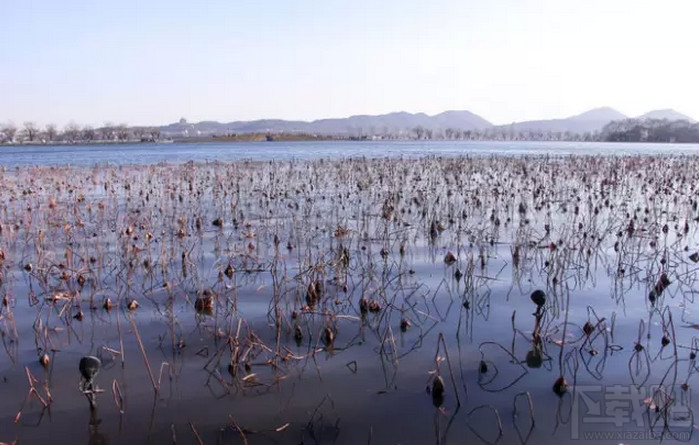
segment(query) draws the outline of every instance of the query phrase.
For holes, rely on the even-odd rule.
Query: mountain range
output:
[[[223,123],[212,121],[189,123],[183,119],[178,122],[160,127],[161,134],[168,136],[203,136],[248,133],[300,133],[330,135],[347,135],[404,134],[418,128],[425,130],[446,130],[473,131],[504,130],[516,132],[561,132],[582,133],[600,131],[608,122],[629,119],[629,117],[610,107],[601,107],[576,115],[559,119],[526,121],[496,126],[477,114],[464,110],[450,110],[432,116],[422,113],[397,112],[380,115],[357,115],[345,118],[322,119],[311,121],[291,121],[276,119],[268,119]],[[694,123],[694,119],[671,109],[662,109],[649,112],[635,118],[640,120],[651,119],[684,120]]]

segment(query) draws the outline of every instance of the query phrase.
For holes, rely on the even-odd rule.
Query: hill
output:
[[[295,121],[276,119],[264,119],[223,123],[212,121],[189,123],[184,120],[161,127],[160,132],[165,137],[184,138],[216,136],[234,138],[243,134],[304,134],[310,136],[357,137],[388,136],[392,138],[423,139],[461,139],[507,139],[558,140],[562,139],[593,140],[611,123],[625,121],[630,118],[611,107],[599,107],[567,118],[517,122],[507,125],[494,126],[481,116],[467,110],[450,110],[432,116],[422,113],[396,112],[378,115],[356,115],[344,118],[330,118],[311,121]],[[684,121],[695,123],[693,119],[672,109],[651,111],[635,119],[639,121]]]
[[[587,111],[583,113],[565,118],[559,119],[527,121],[519,122],[508,125],[501,126],[498,128],[509,128],[511,131],[525,133],[529,132],[536,133],[540,133],[559,132],[563,133],[568,132],[580,134],[591,132],[600,131],[607,124],[612,121],[626,119],[627,116],[610,107],[602,107]]]
[[[687,121],[691,123],[695,123],[696,121],[690,117],[684,114],[678,112],[672,109],[660,109],[658,110],[654,110],[644,114],[638,117],[638,119],[643,120],[666,120],[673,121],[682,120]]]
[[[432,116],[422,113],[397,112],[380,115],[357,115],[344,118],[322,119],[309,122],[268,119],[249,121],[238,121],[226,123],[207,121],[196,123],[188,123],[183,120],[160,128],[162,134],[169,136],[204,136],[217,134],[221,135],[239,133],[271,133],[294,132],[312,134],[335,135],[344,135],[349,136],[393,133],[397,134],[419,127],[432,130],[451,128],[458,130],[465,131],[490,128],[492,124],[483,118],[469,111],[463,110],[459,111],[451,110]]]

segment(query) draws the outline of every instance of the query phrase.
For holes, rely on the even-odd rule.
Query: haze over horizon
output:
[[[496,124],[567,117],[607,105],[631,117],[666,107],[699,119],[698,59],[694,57],[697,35],[693,21],[699,11],[699,4],[691,0],[632,0],[575,2],[571,0],[495,0],[487,2],[438,0],[428,5],[416,0],[325,2],[272,0],[245,4],[223,1],[154,0],[142,5],[136,0],[94,2],[36,0],[4,4],[0,43],[5,69],[0,70],[0,123],[33,121],[40,125],[76,123],[99,126],[108,121],[133,125],[161,125],[184,117],[191,121],[214,120],[223,122],[269,118],[311,121],[317,119],[402,111],[435,114],[448,110],[469,110]]]

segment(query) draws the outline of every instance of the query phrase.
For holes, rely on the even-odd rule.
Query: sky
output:
[[[267,118],[302,120],[404,111],[434,114],[447,110],[469,110],[496,124],[571,116],[599,106],[610,106],[632,117],[654,109],[673,108],[699,120],[699,2],[695,0],[436,0],[319,0],[117,0],[3,0],[0,9],[0,123],[32,121],[39,125],[126,123],[130,125],[162,125],[184,118],[191,122],[206,120],[228,121]]]

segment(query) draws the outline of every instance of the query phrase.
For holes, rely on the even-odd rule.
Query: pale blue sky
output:
[[[572,115],[597,106],[611,106],[632,116],[657,108],[673,108],[699,119],[699,2],[695,0],[393,0],[353,1],[319,0],[194,1],[174,0],[4,0],[0,10],[0,122],[76,123],[98,125],[107,122],[150,125],[173,122],[184,116],[190,121],[209,120],[230,121],[262,118],[309,119],[400,111],[436,113],[449,109],[468,109],[495,123]]]

